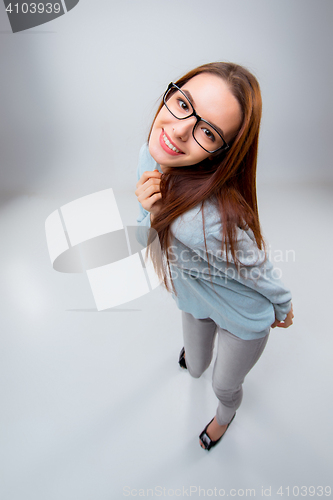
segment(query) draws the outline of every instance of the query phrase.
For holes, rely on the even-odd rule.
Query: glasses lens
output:
[[[213,127],[204,121],[200,120],[197,124],[194,130],[193,134],[198,144],[206,150],[212,152],[220,148],[225,144],[223,139]]]
[[[181,119],[185,118],[193,113],[193,108],[191,104],[184,94],[175,88],[172,87],[165,96],[164,101],[166,106],[169,110],[176,118]]]

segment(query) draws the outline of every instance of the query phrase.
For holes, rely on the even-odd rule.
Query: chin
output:
[[[155,146],[149,143],[149,152],[150,154],[153,158],[160,166],[162,171],[165,173],[166,169],[168,169],[168,165],[164,165],[167,164],[169,159],[165,157],[165,154],[161,149],[159,145]]]

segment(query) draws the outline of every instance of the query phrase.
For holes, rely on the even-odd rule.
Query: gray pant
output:
[[[217,424],[222,425],[229,423],[235,412],[240,406],[243,394],[242,385],[245,377],[261,356],[268,339],[269,334],[262,338],[251,340],[244,340],[219,327],[211,318],[197,319],[190,314],[182,311],[182,315],[185,355],[186,364],[189,374],[198,379],[211,363],[216,333],[218,337],[217,355],[213,371],[213,389],[219,401],[216,414]]]

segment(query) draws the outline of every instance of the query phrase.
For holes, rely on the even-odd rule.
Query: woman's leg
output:
[[[194,378],[199,378],[208,367],[212,359],[214,344],[216,333],[216,325],[214,321],[209,318],[203,319],[196,319],[190,314],[182,311],[183,332],[185,352],[186,365],[189,372]]]
[[[264,349],[268,339],[269,334],[262,338],[251,340],[244,340],[217,326],[218,338],[218,342],[217,355],[213,372],[213,388],[216,395],[219,400],[216,416],[216,421],[219,427],[229,423],[235,412],[240,406],[243,394],[242,385],[245,377],[256,363],[260,357]]]

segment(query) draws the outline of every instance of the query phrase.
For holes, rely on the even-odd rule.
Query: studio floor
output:
[[[172,298],[161,286],[136,300],[101,312],[97,311],[86,275],[59,273],[52,269],[46,243],[44,225],[49,214],[70,200],[20,193],[2,193],[0,212],[1,244],[1,391],[0,434],[1,473],[0,500],[111,500],[126,497],[262,497],[281,498],[330,496],[328,487],[332,487],[333,443],[332,353],[333,339],[331,322],[333,267],[331,262],[333,185],[276,186],[262,185],[259,189],[259,205],[264,233],[271,246],[272,259],[282,272],[284,282],[292,289],[295,318],[292,328],[272,330],[264,354],[245,380],[243,402],[228,432],[219,445],[208,453],[198,445],[198,435],[215,413],[217,402],[211,386],[212,366],[197,380],[178,367],[178,355],[182,345],[181,316]],[[115,193],[124,224],[136,224],[137,202],[133,193]]]

